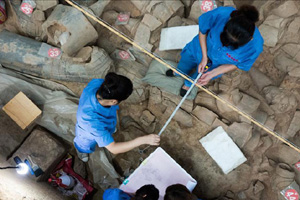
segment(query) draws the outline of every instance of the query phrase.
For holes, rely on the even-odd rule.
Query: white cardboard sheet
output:
[[[220,125],[219,127],[218,127],[206,136],[201,139],[200,138],[200,142],[208,153],[216,162],[225,174],[227,174],[247,160],[246,158],[238,147],[228,135]]]
[[[169,50],[183,49],[187,43],[191,42],[194,37],[199,33],[199,29],[198,25],[192,25],[188,26],[180,26],[176,27],[164,28],[161,30],[161,34],[159,48],[160,51]]]
[[[120,189],[127,193],[135,193],[138,189],[144,185],[149,184],[153,184],[159,191],[160,196],[159,200],[163,200],[165,193],[166,188],[171,185],[176,184],[184,184],[191,192],[197,184],[197,181],[190,175],[166,153],[163,149],[159,147],[135,170],[133,174],[132,174],[121,184]]]

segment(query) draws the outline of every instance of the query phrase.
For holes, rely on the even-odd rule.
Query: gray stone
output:
[[[182,99],[182,98],[177,95],[172,94],[167,92],[162,91],[162,94],[163,98],[167,98],[170,102],[171,101],[177,105],[179,104]],[[187,99],[182,103],[181,108],[182,109],[186,111],[186,112],[191,113],[193,110],[193,100]]]
[[[260,104],[260,101],[246,94],[242,93],[242,97],[241,99],[237,105],[238,108],[247,113],[250,114],[257,110]]]
[[[275,15],[271,15],[269,16],[265,19],[264,24],[267,25],[274,27],[278,29],[280,28],[281,22],[285,19],[280,17],[279,17]]]
[[[149,27],[151,32],[152,31],[153,31],[157,29],[161,24],[162,26],[162,23],[158,20],[157,19],[157,18],[149,14],[145,14],[142,20],[142,24],[143,23]]]
[[[48,131],[41,129],[35,129],[25,141],[17,150],[12,157],[18,156],[22,160],[28,159],[29,154],[33,161],[46,173],[39,177],[38,176],[38,180],[44,180],[48,178],[49,174],[56,166],[61,160],[65,154],[66,150],[63,145],[52,136]],[[15,161],[11,160],[9,161],[13,163]]]
[[[33,11],[35,12],[32,13],[32,17],[34,20],[41,21],[41,22],[45,21],[45,15],[43,11],[37,9]]]
[[[140,118],[141,123],[146,126],[150,126],[150,124],[152,124],[154,122],[155,118],[155,116],[151,114],[149,110],[144,110]]]
[[[96,16],[100,17],[103,12],[105,8],[110,2],[110,0],[106,0],[104,1],[98,0],[98,1],[90,6],[89,7],[93,12]]]
[[[0,128],[1,126],[0,133],[1,137],[0,144],[0,152],[1,156],[7,159],[16,149],[29,134],[29,131],[22,130],[2,109],[0,109]]]
[[[271,104],[271,108],[273,109],[275,113],[284,113],[293,110],[295,110],[298,105],[297,99],[296,99],[295,95],[288,91],[281,88],[278,88],[274,86],[268,86],[263,89],[263,91],[269,104]]]
[[[217,112],[218,110],[216,103],[216,99],[205,92],[199,92],[195,100],[195,104],[205,107],[212,111]]]
[[[298,44],[293,43],[289,43],[284,45],[280,48],[288,54],[293,58],[296,57],[297,53],[298,54],[300,50],[300,45]]]
[[[252,116],[253,118],[262,124],[265,124],[266,120],[267,122],[268,115],[267,113],[259,110],[258,110],[254,112],[253,111]]]
[[[278,16],[285,18],[287,18],[297,13],[298,11],[298,7],[296,3],[294,2],[296,1],[285,1],[283,4],[273,10],[272,13]]]
[[[140,45],[148,50],[151,50],[153,46],[154,45],[149,44],[149,42],[151,34],[150,28],[143,23],[140,23],[137,29],[134,39],[134,41]]]
[[[183,22],[181,17],[176,15],[177,16],[172,17],[168,22],[167,26],[169,27],[173,27],[180,26]]]
[[[290,24],[288,27],[288,30],[287,31],[293,34],[297,34],[299,33],[300,25],[300,17],[296,17]]]
[[[297,134],[296,133],[300,130],[300,111],[296,111],[292,120],[288,129],[287,134],[288,136],[293,137]]]
[[[217,100],[216,103],[218,110],[220,113],[231,112],[232,112],[232,109],[226,105],[226,104],[222,102]],[[219,97],[226,101],[227,102],[231,103],[232,105],[233,103],[233,102],[231,98],[231,95],[227,93],[223,93],[219,94]]]
[[[200,120],[204,122],[209,125],[212,125],[216,118],[218,118],[218,115],[217,115],[213,112],[204,107],[199,106],[195,106],[197,107],[193,110],[192,114],[194,115]]]
[[[224,122],[217,118],[216,117],[212,125],[211,126],[212,129],[214,129],[220,126],[227,132],[228,128],[228,124],[227,126]]]
[[[188,18],[189,18],[195,21],[196,22],[198,22],[198,19],[199,17],[203,12],[201,9],[199,1],[195,1],[192,5],[190,13]]]
[[[70,56],[78,52],[81,48],[90,43],[95,41],[98,37],[98,33],[92,25],[84,15],[78,10],[74,8],[69,6],[65,6],[60,4],[61,5],[56,6],[52,13],[42,25],[43,31],[47,33],[48,38],[48,42],[56,46],[60,46],[62,50]],[[59,37],[64,33],[68,33],[69,36],[64,44],[61,44],[60,41],[55,41],[55,36]]]
[[[154,16],[159,19],[162,23],[165,23],[170,17],[181,9],[183,9],[184,5],[178,0],[174,1],[164,1],[164,3],[157,4],[154,9],[152,13],[153,15]]]
[[[298,67],[300,67],[300,64],[292,60],[286,53],[282,52],[281,52],[275,57],[274,62],[274,64],[276,68],[284,72],[289,72]],[[292,72],[291,75],[293,76]],[[296,76],[295,74],[294,76]]]
[[[55,6],[59,3],[58,0],[38,0],[40,1],[35,1],[36,3],[36,8],[40,10],[44,11]]]
[[[245,144],[249,141],[252,136],[252,126],[246,123],[238,123],[234,122],[233,124],[228,127],[228,134],[235,142],[240,148],[243,148]]]
[[[281,163],[285,163],[291,165],[295,164],[296,163],[300,160],[300,154],[295,151],[294,149],[290,147],[285,144],[280,144],[278,145],[268,149],[266,153],[266,156],[270,159],[274,160],[276,162]]]
[[[248,142],[247,142],[243,148],[243,151],[249,153],[249,154],[254,152],[259,145],[260,141],[260,134],[258,132],[254,132],[252,136]]]
[[[278,29],[274,27],[263,24],[262,25],[258,27],[260,28],[259,29],[261,34],[264,40],[264,45],[265,45],[269,47],[275,47],[278,41],[278,37],[279,29]]]
[[[277,123],[276,120],[275,121],[272,117],[268,117],[268,118],[264,125],[268,128],[272,130],[274,130]]]
[[[193,120],[192,116],[188,114],[188,113],[181,109],[178,109],[178,110],[175,115],[173,119],[182,125],[186,127],[192,127],[193,125]],[[168,104],[167,108],[162,117],[165,120],[167,120],[171,115],[175,109],[176,108],[176,104],[173,104],[175,103],[169,101],[168,103],[166,102]]]

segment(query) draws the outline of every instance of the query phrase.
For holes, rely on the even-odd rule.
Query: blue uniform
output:
[[[116,188],[117,189],[109,189],[105,190],[104,194],[103,195],[103,200],[130,200],[131,198],[130,196],[121,190]]]
[[[232,7],[220,7],[218,8],[203,14],[199,18],[199,31],[203,34],[207,34],[207,54],[211,61],[212,61],[212,65],[209,69],[209,71],[216,68],[221,65],[226,64],[231,64],[236,66],[240,69],[245,71],[249,71],[251,67],[259,55],[263,50],[263,39],[257,27],[255,27],[255,31],[252,40],[237,49],[232,49],[228,47],[223,46],[220,39],[220,36],[226,24],[230,18],[230,14],[236,9]],[[178,65],[178,69],[184,73],[189,74],[191,70],[197,68],[202,59],[202,52],[199,40],[199,35],[197,35],[192,41],[185,46],[181,53],[181,59]],[[191,77],[194,79],[198,76],[197,70]],[[186,86],[190,86],[192,84],[186,80],[185,83]],[[220,76],[214,77],[214,79],[220,77]]]
[[[108,145],[114,141],[112,135],[115,131],[117,120],[117,111],[120,107],[117,105],[106,107],[102,106],[98,101],[96,95],[97,92],[104,80],[102,79],[92,79],[83,91],[81,95],[77,112],[77,121],[75,129],[76,136],[74,140],[74,144],[78,151],[82,153],[91,153],[95,151],[96,143],[99,147],[103,147]]]

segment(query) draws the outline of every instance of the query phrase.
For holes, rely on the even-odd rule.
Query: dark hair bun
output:
[[[243,17],[243,16],[247,18],[250,21],[254,23],[256,23],[259,19],[259,13],[255,6],[249,5],[242,5],[240,8],[235,11],[234,11],[231,13],[231,17]]]

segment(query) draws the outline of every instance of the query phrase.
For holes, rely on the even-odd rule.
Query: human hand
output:
[[[160,144],[160,136],[159,136],[156,134],[148,134],[150,135],[143,136],[144,144],[147,144],[157,146]]]
[[[202,73],[208,70],[206,69],[205,68],[207,64],[208,60],[208,58],[207,57],[203,57],[202,60],[198,66],[198,73],[202,72],[200,73]]]
[[[208,72],[207,72],[202,75],[198,81],[198,85],[199,84],[202,86],[207,85],[205,84],[209,84],[207,83],[214,77],[214,73],[213,75],[212,71]]]

